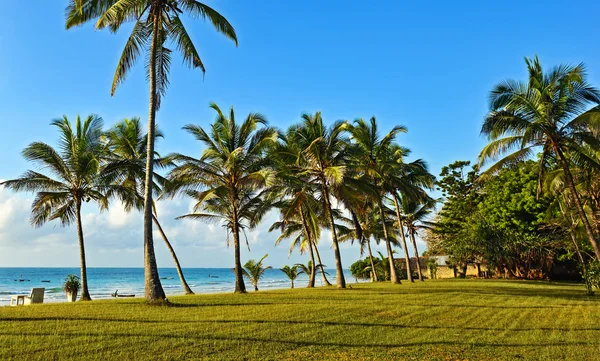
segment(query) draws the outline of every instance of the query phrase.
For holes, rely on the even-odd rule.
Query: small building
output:
[[[426,258],[436,260],[435,274],[432,274],[432,270],[427,265],[428,262],[426,262],[426,273],[429,278],[453,278],[458,277],[459,271],[450,262],[450,257],[445,255],[440,256],[431,256]],[[480,263],[471,262],[467,264],[466,272],[465,277],[481,277],[483,276],[481,268],[482,264]]]

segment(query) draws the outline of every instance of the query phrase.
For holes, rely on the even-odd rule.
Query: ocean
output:
[[[29,294],[31,289],[35,287],[45,287],[45,292],[44,302],[66,302],[66,297],[62,289],[64,278],[69,274],[79,275],[79,268],[0,268],[0,306],[10,304],[10,295]],[[92,299],[98,299],[111,298],[110,294],[117,290],[121,294],[134,294],[138,297],[143,297],[144,287],[143,268],[87,268],[88,286]],[[198,294],[207,293],[222,293],[233,292],[235,278],[231,268],[185,268],[183,271],[187,281],[193,291]],[[278,269],[268,269],[259,283],[259,290],[290,288],[290,282],[286,275]],[[177,295],[184,294],[175,268],[160,268],[159,272],[164,290],[167,295]],[[306,287],[309,278],[302,273],[295,281],[295,287]],[[329,281],[335,285],[335,269],[326,269]],[[350,283],[355,281],[348,270],[344,270],[346,281]],[[245,279],[246,287],[249,292],[254,291],[251,283]],[[315,285],[320,286],[322,281],[319,273]]]

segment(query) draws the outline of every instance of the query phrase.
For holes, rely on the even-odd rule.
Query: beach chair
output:
[[[44,294],[45,288],[32,288],[30,295],[17,295],[11,296],[11,301],[10,306],[17,306],[20,304],[22,305],[39,304],[43,303],[44,298]]]

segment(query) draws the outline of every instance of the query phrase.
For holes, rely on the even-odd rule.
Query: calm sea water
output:
[[[79,275],[79,268],[0,268],[0,306],[9,304],[11,295],[22,294],[29,294],[32,287],[45,287],[45,297],[44,302],[65,302],[65,296],[61,286],[65,277],[70,273]],[[93,299],[110,298],[110,294],[118,290],[122,294],[134,294],[141,297],[144,289],[143,278],[143,268],[88,268],[88,285],[90,293]],[[235,276],[230,268],[188,268],[183,270],[186,280],[195,293],[212,293],[233,292]],[[160,268],[159,272],[163,287],[167,295],[184,294],[175,268]],[[259,289],[266,289],[286,288],[290,287],[289,279],[278,269],[268,269],[259,284]],[[305,287],[308,281],[307,275],[301,275],[295,282],[296,287]],[[330,282],[335,283],[335,270],[327,270]],[[348,283],[354,281],[349,271],[345,269],[345,275]],[[253,290],[252,285],[245,279],[248,291]],[[318,274],[316,286],[321,285],[321,278]]]

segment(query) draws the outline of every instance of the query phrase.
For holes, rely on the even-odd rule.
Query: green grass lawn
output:
[[[239,360],[401,360],[405,359],[426,360],[600,360],[600,296],[587,297],[582,285],[490,280],[449,280],[400,285],[378,284],[352,285],[353,289],[341,290],[330,288],[279,290],[238,295],[228,294],[172,297],[173,307],[150,306],[135,298],[71,304],[51,304],[22,307],[0,307],[0,360],[24,359],[29,360],[79,359],[102,360],[179,360],[202,359]]]

